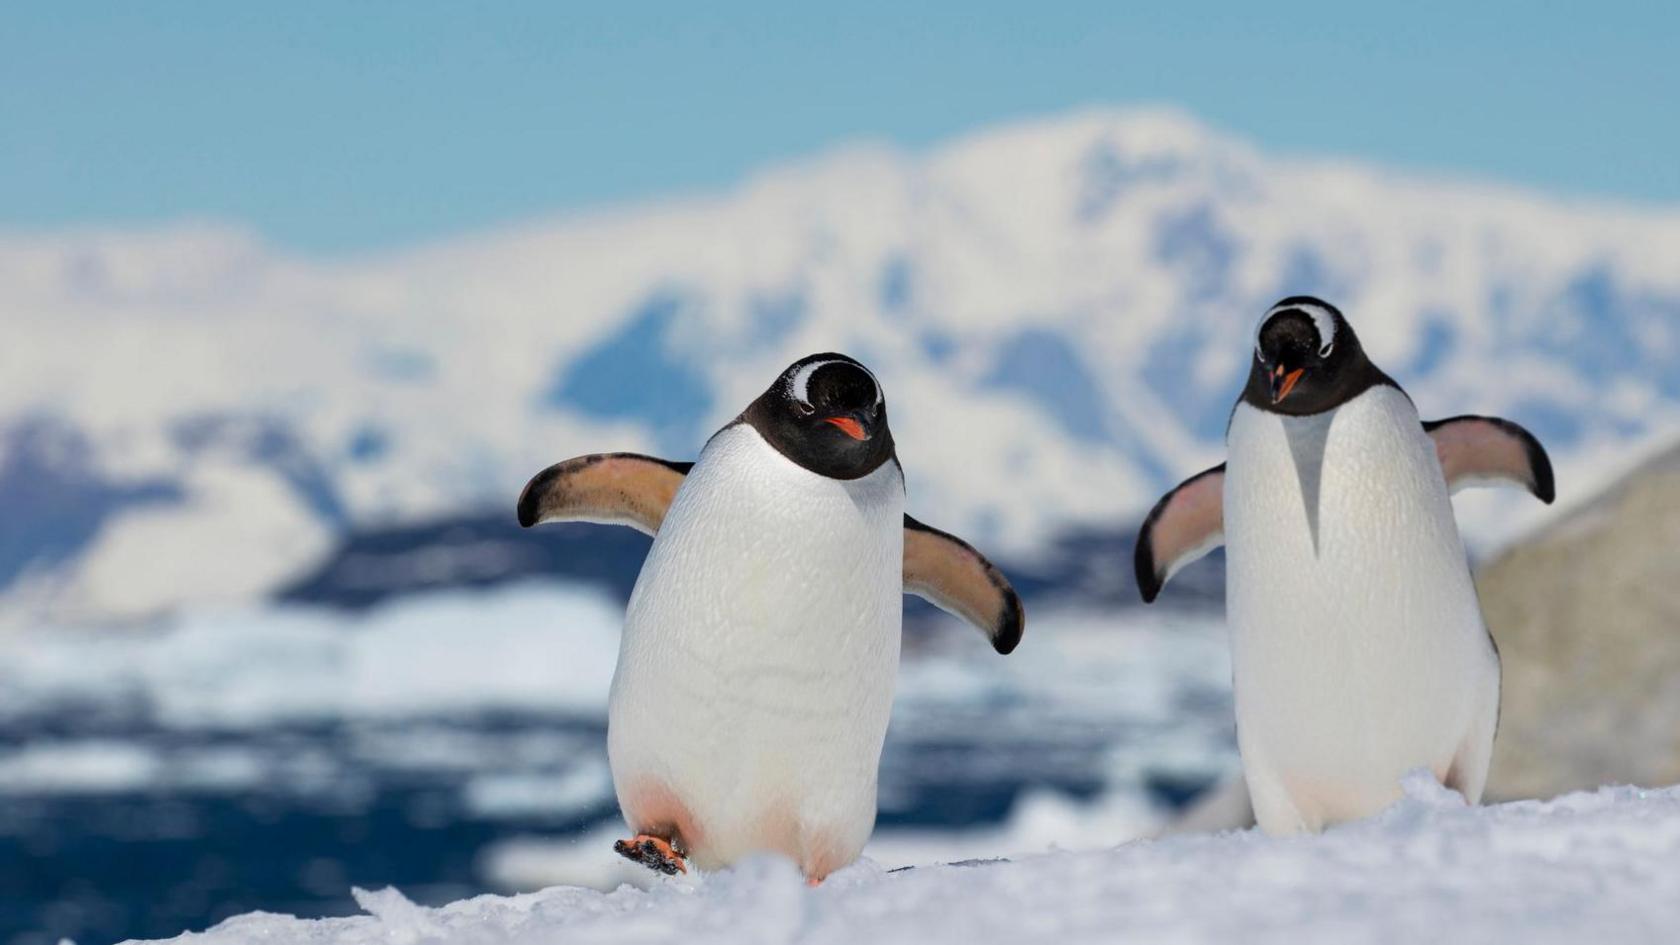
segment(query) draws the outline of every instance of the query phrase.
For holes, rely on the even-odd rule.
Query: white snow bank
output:
[[[484,896],[433,909],[414,905],[396,890],[356,893],[368,915],[315,921],[255,912],[175,941],[196,943],[511,943],[826,943],[1110,941],[1290,943],[1671,942],[1680,937],[1680,789],[1608,788],[1549,801],[1471,808],[1424,776],[1413,776],[1400,803],[1376,818],[1313,837],[1271,838],[1253,831],[1137,842],[1098,852],[1064,852],[964,865],[927,866],[895,874],[868,860],[838,874],[817,890],[807,889],[790,863],[772,858],[749,861],[730,871],[604,893],[569,886],[513,897]]]
[[[527,816],[532,814],[567,815],[585,811],[613,795],[611,774],[605,757],[588,757],[576,767],[563,773],[529,772],[480,774],[466,785],[465,800],[467,809],[476,816],[486,818]]]
[[[81,739],[40,739],[0,753],[0,795],[120,794],[145,790],[200,791],[237,791],[249,788],[270,774],[259,752],[232,746],[185,746],[171,750],[104,737]]]
[[[294,721],[452,717],[495,709],[603,718],[619,645],[624,605],[601,592],[558,584],[533,582],[483,590],[457,590],[411,595],[358,614],[293,605],[233,610],[198,609],[147,628],[38,627],[0,634],[0,718],[79,707],[138,712],[167,727],[258,727]],[[1052,704],[1065,714],[1161,725],[1181,717],[1186,686],[1219,691],[1229,687],[1223,623],[1215,616],[1159,611],[1104,615],[1050,611],[1038,614],[1018,653],[1002,659],[972,633],[948,634],[908,646],[898,686],[898,703],[910,712],[960,705]]]
[[[514,709],[594,715],[604,706],[617,653],[622,606],[602,593],[561,586],[529,584],[483,592],[456,591],[416,596],[355,616],[323,609],[290,606],[238,611],[197,611],[155,629],[122,631],[50,627],[0,635],[0,714],[76,704],[141,706],[163,725],[251,726],[291,720],[455,715],[471,711]]]

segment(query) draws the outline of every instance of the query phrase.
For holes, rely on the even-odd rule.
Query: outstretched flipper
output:
[[[1423,426],[1434,442],[1447,484],[1452,492],[1483,485],[1517,485],[1549,505],[1555,498],[1555,484],[1549,456],[1536,438],[1520,425],[1502,418],[1466,415],[1446,419],[1423,422]]]
[[[1018,596],[1007,580],[991,562],[964,541],[904,515],[904,591],[924,598],[944,610],[967,621],[983,632],[999,654],[1008,654],[1019,644],[1024,628],[1024,612]]]
[[[656,534],[669,506],[693,464],[673,462],[637,454],[613,453],[579,457],[558,463],[542,471],[527,484],[518,501],[518,520],[523,527],[551,521],[580,521],[627,525],[650,535]],[[981,629],[998,652],[1008,654],[1018,645],[1024,629],[1024,612],[1018,596],[1000,570],[963,540],[904,516],[904,591],[916,594]]]
[[[1188,479],[1161,498],[1148,515],[1140,529],[1134,555],[1134,570],[1140,592],[1145,602],[1153,602],[1171,576],[1223,543],[1223,487],[1226,465],[1220,464]]]
[[[633,453],[607,453],[578,457],[552,465],[532,478],[522,492],[517,505],[518,521],[523,528],[550,521],[578,521],[627,525],[651,536],[656,533],[674,496],[693,463],[678,463]]]

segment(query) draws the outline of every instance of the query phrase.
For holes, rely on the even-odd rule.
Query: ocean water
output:
[[[618,603],[598,590],[526,585],[421,595],[358,613],[294,606],[193,615],[153,627],[103,631],[44,628],[0,640],[0,942],[101,942],[171,935],[256,909],[313,917],[356,913],[350,889],[395,886],[422,904],[565,882],[605,888],[654,878],[613,856],[609,841],[621,831],[604,753],[604,704],[617,642]],[[1101,616],[1071,609],[1035,614],[1022,648],[1004,658],[952,619],[917,620],[908,630],[898,700],[883,760],[877,834],[866,855],[889,867],[1048,848],[1110,846],[1150,829],[1197,793],[1235,770],[1223,628],[1214,615],[1130,610]]]

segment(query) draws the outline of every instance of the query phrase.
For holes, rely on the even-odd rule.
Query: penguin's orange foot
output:
[[[629,840],[617,840],[614,845],[615,852],[632,861],[667,875],[674,875],[687,872],[683,856],[664,838],[641,834]]]

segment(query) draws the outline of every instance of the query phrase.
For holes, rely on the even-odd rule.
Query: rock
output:
[[[1485,618],[1499,647],[1503,666],[1502,714],[1490,775],[1487,798],[1547,797],[1613,782],[1653,786],[1680,783],[1680,446],[1642,465],[1590,502],[1501,554],[1479,571],[1478,582]]]

